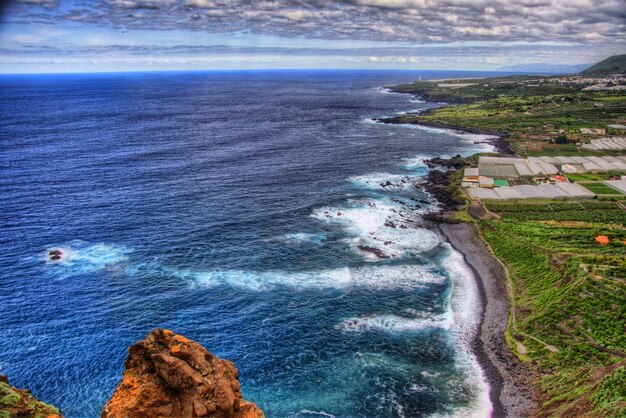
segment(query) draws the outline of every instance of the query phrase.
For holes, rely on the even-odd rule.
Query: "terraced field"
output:
[[[534,363],[543,376],[539,383],[545,394],[541,415],[572,416],[623,417],[626,410],[626,387],[623,383],[626,376],[626,255],[626,212],[621,201],[593,201],[576,202],[487,203],[488,210],[499,214],[502,218],[478,222],[481,233],[499,259],[507,266],[514,293],[514,305],[507,339],[511,348],[522,360]],[[609,243],[603,246],[594,239],[602,235],[608,237]]]

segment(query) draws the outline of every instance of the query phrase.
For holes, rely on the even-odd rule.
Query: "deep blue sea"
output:
[[[193,339],[238,366],[244,397],[258,404],[269,417],[366,417],[485,416],[491,412],[487,383],[468,342],[479,321],[480,303],[473,276],[460,255],[422,224],[421,216],[437,204],[415,184],[428,171],[422,161],[431,156],[470,154],[489,146],[473,144],[477,137],[430,129],[375,123],[373,118],[436,106],[405,95],[389,93],[382,87],[423,77],[449,77],[463,74],[371,71],[232,72],[1,76],[0,84],[0,370],[17,387],[28,387],[36,396],[59,407],[69,417],[96,417],[120,380],[128,347],[156,327],[165,327]],[[47,261],[47,251],[59,247],[66,255],[62,262]],[[373,255],[372,247],[389,258]]]

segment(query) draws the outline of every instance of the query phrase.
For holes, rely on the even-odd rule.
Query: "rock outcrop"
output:
[[[39,401],[26,389],[16,389],[10,385],[6,376],[0,374],[0,417],[4,418],[7,417],[55,418],[63,418],[60,412],[57,408]]]
[[[216,357],[199,344],[169,330],[155,329],[144,339],[130,346],[122,380],[103,409],[102,418],[177,417],[246,418],[263,418],[264,414],[256,405],[242,399],[237,369],[232,362]]]

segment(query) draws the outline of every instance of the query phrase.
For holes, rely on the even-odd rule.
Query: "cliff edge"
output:
[[[130,347],[122,380],[102,411],[102,418],[177,417],[246,418],[264,418],[264,414],[256,405],[242,399],[237,369],[232,362],[216,357],[199,344],[169,330],[155,329],[143,340],[137,342]]]
[[[16,389],[10,385],[6,376],[0,374],[0,418],[26,417],[37,418],[63,418],[60,412],[57,408],[39,401],[26,389]]]

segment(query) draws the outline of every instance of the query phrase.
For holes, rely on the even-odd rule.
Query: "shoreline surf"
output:
[[[434,221],[434,228],[439,234],[443,242],[447,242],[461,257],[470,270],[476,285],[479,297],[478,325],[471,339],[470,346],[479,363],[488,385],[489,398],[492,405],[491,416],[529,416],[538,408],[529,378],[524,378],[531,372],[513,355],[506,344],[505,335],[508,324],[510,301],[506,285],[507,277],[505,269],[492,254],[480,235],[469,223],[452,224],[439,221]],[[378,117],[375,122],[393,125],[402,125],[417,129],[440,131],[449,135],[457,136],[463,140],[474,140],[474,143],[487,143],[492,145],[495,151],[508,152],[506,140],[497,132],[474,130],[428,122],[412,123],[405,123]]]

